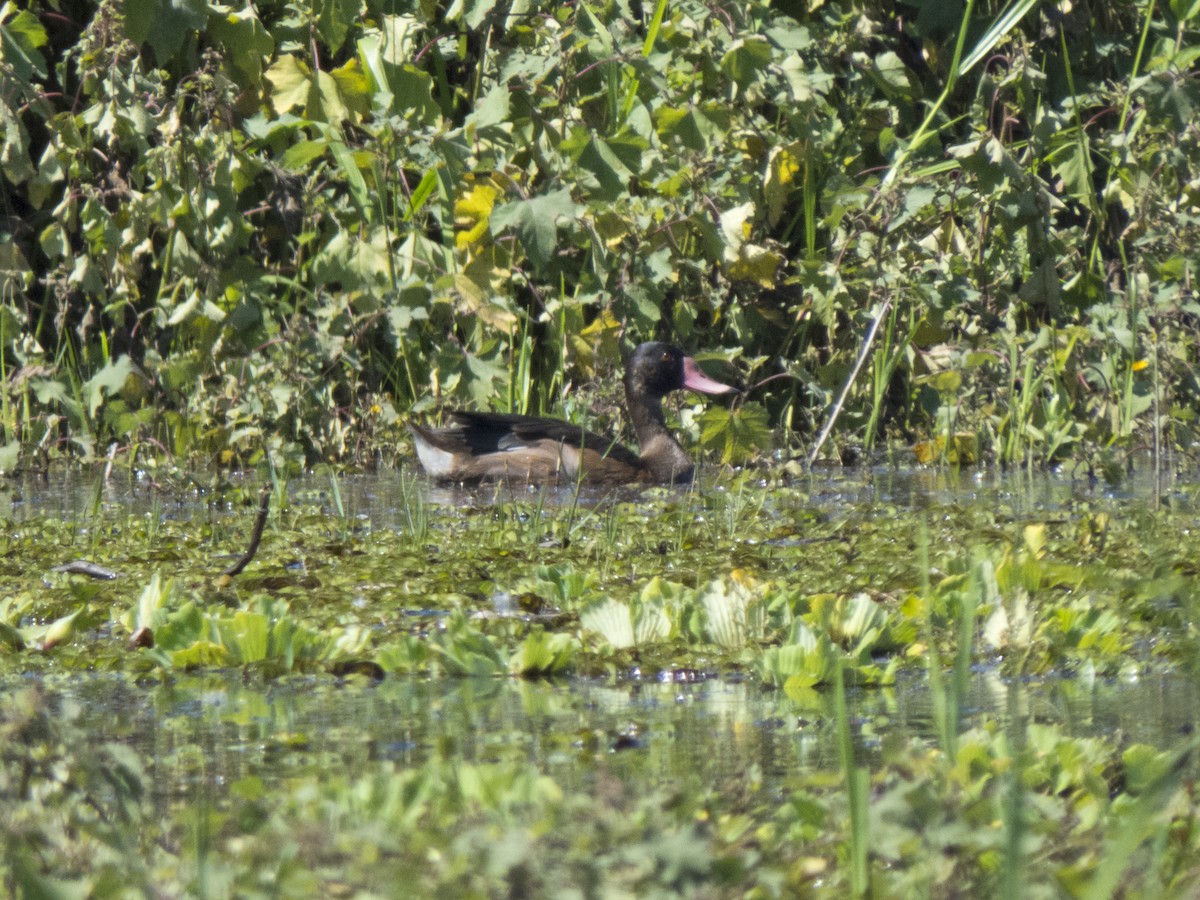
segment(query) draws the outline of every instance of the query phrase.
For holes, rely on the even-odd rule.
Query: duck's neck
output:
[[[685,483],[691,480],[694,467],[691,460],[667,429],[661,401],[657,398],[637,397],[627,384],[627,400],[631,418],[639,445],[640,458],[655,481]]]

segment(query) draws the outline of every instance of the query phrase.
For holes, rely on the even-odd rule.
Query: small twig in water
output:
[[[225,577],[232,577],[240,574],[256,555],[269,513],[272,488],[268,487],[262,490],[257,516],[253,528],[248,548],[240,559],[222,573]]]

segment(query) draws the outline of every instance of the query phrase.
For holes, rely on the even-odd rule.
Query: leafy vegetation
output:
[[[451,402],[620,423],[617,346],[657,334],[735,366],[752,391],[734,408],[683,409],[684,425],[730,463],[769,448],[840,457],[890,439],[917,440],[920,458],[1035,464],[1094,457],[1105,463],[1134,447],[1189,448],[1197,410],[1194,263],[1200,208],[1195,117],[1198,9],[1186,0],[1062,4],[1040,0],[737,3],[376,3],[38,2],[0,6],[4,90],[0,94],[0,406],[6,470],[68,455],[203,458],[231,463],[395,460],[402,417]]]
[[[0,0],[0,472],[105,459],[106,475],[62,517],[29,508],[0,522],[0,674],[22,680],[0,704],[0,883],[11,896],[355,896],[411,890],[414,895],[953,895],[1191,896],[1197,889],[1192,740],[1080,734],[1027,709],[1029,680],[1068,673],[1080,681],[1198,670],[1194,499],[1178,493],[1151,511],[1074,493],[1052,509],[989,491],[914,512],[871,490],[865,503],[820,503],[826,489],[797,465],[911,443],[920,462],[1050,465],[1071,460],[1117,484],[1133,451],[1191,452],[1198,408],[1195,267],[1200,209],[1196,80],[1200,5],[1192,1],[812,0],[414,3]],[[504,691],[534,705],[556,695],[547,678],[632,685],[728,678],[763,692],[776,720],[820,732],[823,750],[794,770],[768,775],[754,767],[718,782],[683,772],[622,788],[658,751],[637,727],[540,733],[546,756],[497,742],[470,756],[451,728],[413,748],[328,749],[284,724],[263,742],[264,765],[246,772],[169,722],[153,746],[115,729],[98,742],[80,704],[30,686],[84,673],[205,704],[204,672],[349,693],[433,678],[460,685],[479,720]],[[748,389],[734,404],[678,407],[678,427],[725,465],[775,457],[782,471],[744,472],[697,490],[610,494],[492,491],[440,499],[404,473],[387,482],[394,516],[357,515],[336,476],[317,501],[289,500],[285,480],[313,463],[392,465],[409,454],[401,423],[449,404],[568,416],[599,429],[622,426],[618,351],[652,335],[681,343]],[[222,575],[226,556],[244,551],[254,492],[217,478],[190,486],[197,506],[177,515],[164,461],[260,468],[278,498],[259,556],[243,575]],[[929,679],[930,729],[893,735],[855,714],[863,690],[887,694],[901,677]],[[1005,693],[1002,712],[967,712],[974,670],[994,672]],[[125,472],[150,506],[137,514],[106,499],[112,476]],[[251,735],[267,703],[227,724]]]
[[[235,579],[221,574],[246,541],[260,492],[221,482],[179,504],[150,491],[138,507],[99,492],[69,520],[15,505],[0,534],[0,677],[7,684],[0,716],[0,882],[13,897],[73,893],[101,897],[148,891],[215,896],[391,893],[550,893],[911,895],[1061,893],[1102,898],[1126,893],[1187,896],[1196,889],[1192,737],[1166,724],[1191,720],[1187,708],[1164,718],[1161,735],[1136,711],[1119,731],[1085,726],[1042,696],[1042,683],[1090,697],[1098,685],[1190,679],[1200,664],[1196,630],[1195,497],[1179,491],[1154,511],[1049,481],[1020,501],[1007,483],[905,509],[886,502],[845,504],[852,482],[759,486],[746,477],[684,492],[422,494],[403,476],[307,482],[274,512],[255,561]],[[738,688],[735,762],[718,746],[712,709],[685,727],[677,721],[708,685]],[[921,728],[896,723],[926,677],[928,712]],[[277,705],[289,694],[312,695],[316,719]],[[598,714],[591,690],[625,697],[620,710]],[[109,571],[62,562],[103,557]],[[217,735],[198,734],[197,718],[213,722]],[[519,723],[499,712],[503,704],[522,710]],[[978,680],[999,698],[980,702]],[[876,498],[905,490],[871,485]],[[230,682],[245,700],[229,703]]]

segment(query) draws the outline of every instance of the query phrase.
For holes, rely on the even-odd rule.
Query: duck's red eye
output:
[[[665,363],[670,362],[672,358],[671,354],[664,352],[661,356],[661,361]]]

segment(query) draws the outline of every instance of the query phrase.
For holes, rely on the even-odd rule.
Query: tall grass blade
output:
[[[962,53],[973,12],[974,0],[967,0],[961,21],[953,57],[943,91],[930,108],[925,118],[904,147],[900,151],[881,183],[882,189],[890,186],[906,163],[935,132],[930,130],[933,122],[941,110],[960,77],[990,55],[993,50],[1010,31],[1030,12],[1039,4],[1039,0],[1017,0],[1003,13],[996,20],[971,51],[964,57]]]
[[[990,55],[993,50],[1000,42],[1022,19],[1039,5],[1040,0],[1015,0],[993,23],[980,39],[976,46],[962,59],[955,78],[969,71]]]
[[[869,876],[867,851],[869,846],[869,825],[867,804],[869,784],[869,777],[867,771],[855,763],[848,708],[845,694],[844,671],[845,660],[840,656],[835,669],[835,713],[840,764],[845,776],[849,811],[850,827],[848,839],[849,847],[851,892],[854,897],[864,896],[868,892]]]
[[[652,51],[658,36],[664,16],[667,4],[666,0],[658,0],[642,49],[642,54],[644,58],[648,58]]]

